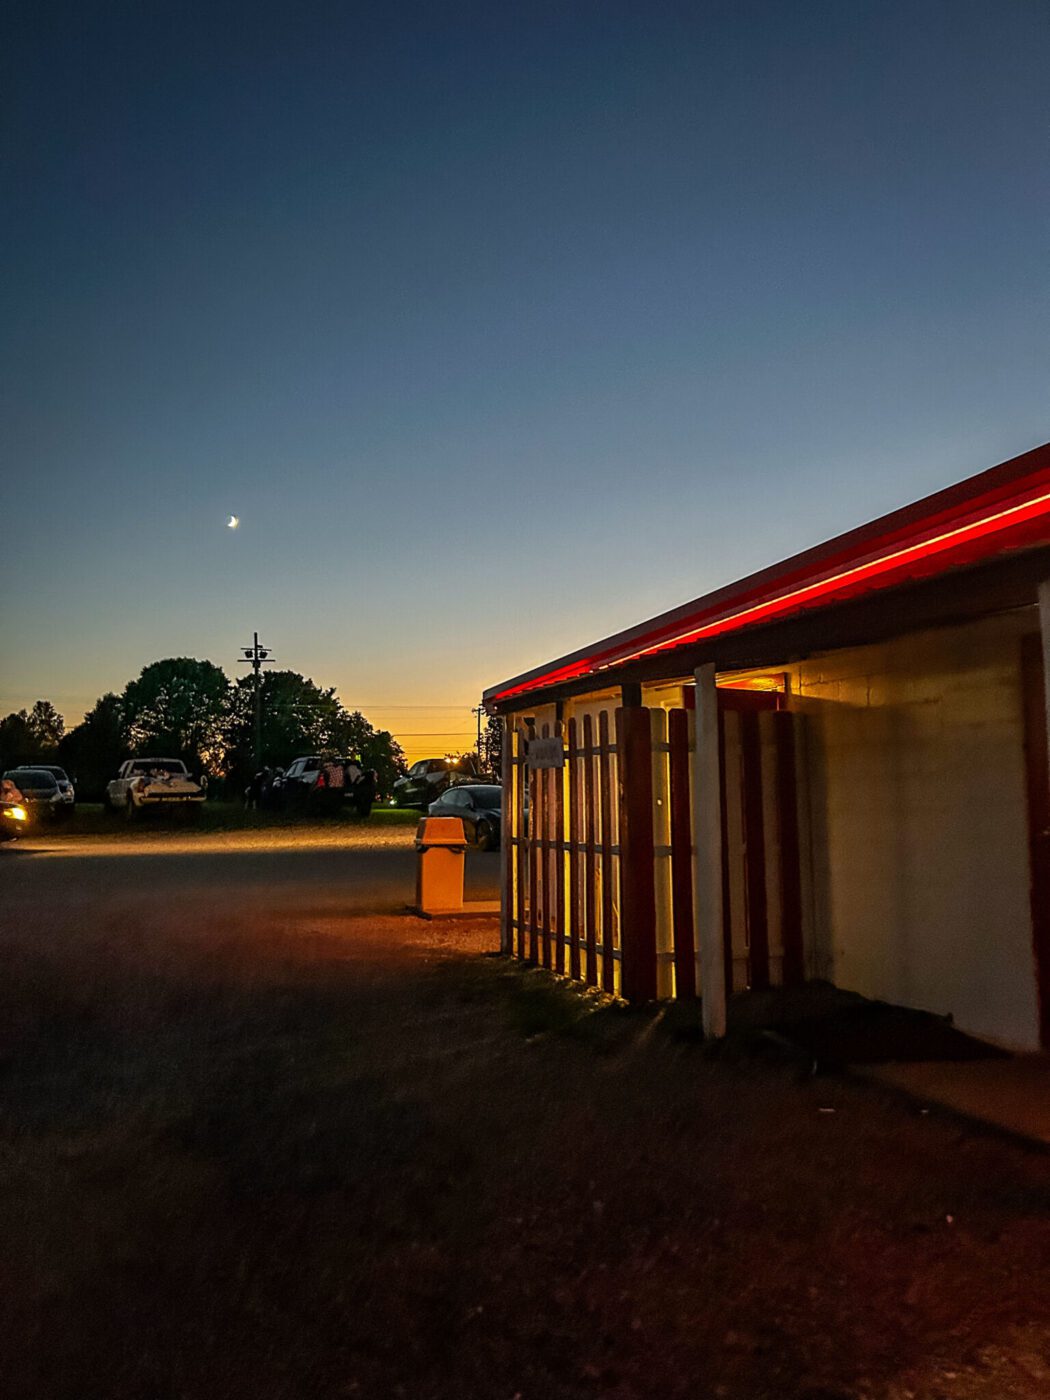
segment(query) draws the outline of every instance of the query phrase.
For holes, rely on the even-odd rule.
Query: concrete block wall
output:
[[[805,818],[808,824],[807,947],[811,974],[829,976],[843,988],[952,1016],[960,1028],[1015,1048],[1038,1049],[1037,996],[1032,947],[1019,661],[1020,635],[1038,627],[1034,609],[814,658],[787,668],[790,707],[802,716]]]

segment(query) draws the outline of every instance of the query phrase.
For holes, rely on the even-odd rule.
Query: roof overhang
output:
[[[998,585],[982,566],[1006,562],[1021,554],[1042,553],[1050,542],[1050,444],[1045,445],[673,610],[488,689],[483,700],[491,710],[512,709],[545,695],[574,691],[648,674],[666,674],[700,656],[718,661],[739,654],[745,637],[799,632],[799,622],[817,623],[835,609],[860,617],[865,610],[846,606],[883,595],[900,605],[903,590],[916,590],[933,597],[939,592],[923,586],[961,574],[986,578],[990,605],[993,595],[1027,599],[1027,569],[1014,566],[990,571],[1014,582]],[[828,628],[829,640],[841,628]]]

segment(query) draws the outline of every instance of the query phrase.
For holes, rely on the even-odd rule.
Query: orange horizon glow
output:
[[[355,704],[351,702],[346,708],[360,711],[374,729],[388,731],[401,746],[408,764],[430,758],[442,759],[449,753],[459,755],[473,750],[476,746],[477,726],[470,702],[432,705],[390,703],[383,705]],[[95,697],[58,694],[52,698],[68,729],[75,728],[95,703]],[[30,709],[37,696],[13,693],[5,697],[2,713]]]

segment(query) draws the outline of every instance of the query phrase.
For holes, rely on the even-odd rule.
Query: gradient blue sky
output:
[[[1047,439],[1050,216],[1050,12],[1043,0],[681,3],[310,3],[34,3],[9,13],[5,38],[0,363],[5,575],[0,710],[50,696],[70,718],[164,654],[206,656],[228,667],[256,627],[280,658],[404,735],[412,752],[445,751],[484,687]]]

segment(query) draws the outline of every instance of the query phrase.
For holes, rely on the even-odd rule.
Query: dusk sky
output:
[[[2,400],[4,563],[1,713],[47,696],[75,723],[96,698],[164,655],[208,657],[236,675],[238,650],[256,629],[280,659],[402,737],[410,757],[466,745],[482,688],[1049,439],[1050,12],[1044,0],[695,3],[500,3],[47,3],[10,10],[3,49]]]

